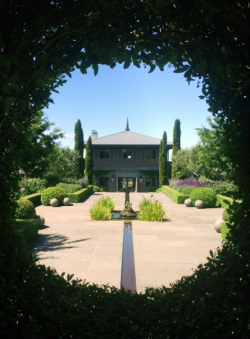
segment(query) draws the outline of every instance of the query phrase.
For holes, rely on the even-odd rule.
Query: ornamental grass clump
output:
[[[114,209],[115,203],[113,199],[109,197],[103,197],[98,200],[96,204],[93,205],[90,209],[90,215],[92,220],[110,220],[112,217],[112,210]]]
[[[143,199],[139,205],[139,210],[138,214],[139,214],[138,220],[145,221],[162,221],[165,214],[165,210],[162,206],[162,203],[157,200],[155,200],[153,199],[153,195],[151,195],[151,199],[146,199],[144,196]]]

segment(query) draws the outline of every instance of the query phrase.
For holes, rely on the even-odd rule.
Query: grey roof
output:
[[[92,140],[92,145],[117,145],[115,146],[122,145],[152,145],[160,145],[160,143],[161,139],[159,139],[152,137],[133,132],[127,130],[127,131],[122,132],[103,137],[97,138]],[[168,146],[173,144],[171,142],[167,142]]]

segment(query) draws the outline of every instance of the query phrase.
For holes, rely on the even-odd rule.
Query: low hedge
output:
[[[32,202],[35,207],[39,206],[40,204],[41,206],[41,193],[33,193],[35,194],[28,195],[23,198],[27,199]]]
[[[27,243],[36,237],[38,233],[39,225],[39,221],[36,219],[26,219],[28,220],[20,219],[16,219],[16,228],[17,232],[19,232],[24,239],[26,243]]]
[[[70,200],[71,203],[77,203],[82,202],[85,198],[91,194],[92,194],[93,190],[93,186],[91,185],[87,186],[87,187],[75,192],[76,193],[68,193],[67,196]]]
[[[62,189],[67,193],[74,193],[82,189],[81,185],[77,184],[60,183],[59,182],[56,186],[56,187],[60,187]]]
[[[224,208],[227,208],[228,206],[233,204],[233,200],[232,198],[221,195],[217,195],[217,198],[216,205],[220,206]]]
[[[162,186],[162,192],[171,199],[178,204],[183,204],[186,199],[189,198],[189,195],[186,195],[179,192],[174,189],[173,189],[168,186]]]

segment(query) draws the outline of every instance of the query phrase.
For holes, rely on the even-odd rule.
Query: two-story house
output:
[[[127,184],[130,190],[130,191],[143,192],[153,190],[158,188],[158,184],[159,168],[158,164],[159,148],[161,139],[154,138],[133,132],[131,132],[127,120],[126,131],[103,137],[98,138],[97,131],[92,131],[93,168],[95,177],[96,177],[98,186],[110,192],[120,191],[124,191]],[[167,144],[168,152],[172,147],[172,143],[168,142]]]

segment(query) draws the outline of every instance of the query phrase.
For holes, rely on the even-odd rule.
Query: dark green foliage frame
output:
[[[249,131],[250,127],[250,66],[250,41],[248,1],[242,0],[236,1],[198,0],[191,3],[185,0],[165,1],[106,1],[96,0],[90,1],[2,0],[0,15],[1,28],[0,41],[0,186],[1,193],[0,246],[1,311],[0,315],[1,337],[18,338],[22,337],[51,338],[62,337],[135,338],[249,338],[249,297],[250,221],[250,183],[249,179],[250,157]],[[158,66],[162,71],[166,65],[172,65],[177,73],[183,73],[187,81],[196,81],[197,85],[202,87],[203,97],[209,105],[209,111],[223,123],[225,132],[222,139],[225,151],[233,166],[232,176],[239,188],[237,199],[242,200],[241,204],[234,203],[230,238],[216,254],[211,253],[206,264],[200,267],[192,276],[183,278],[169,289],[149,290],[146,294],[134,295],[119,290],[82,285],[62,279],[53,270],[37,265],[21,245],[14,231],[15,194],[18,190],[17,181],[21,150],[27,147],[25,136],[32,116],[49,104],[51,93],[65,82],[65,74],[70,76],[74,68],[79,68],[84,75],[90,66],[97,75],[99,63],[115,67],[116,63],[121,63],[125,69],[132,65],[139,68],[141,63],[149,67],[151,73]]]

